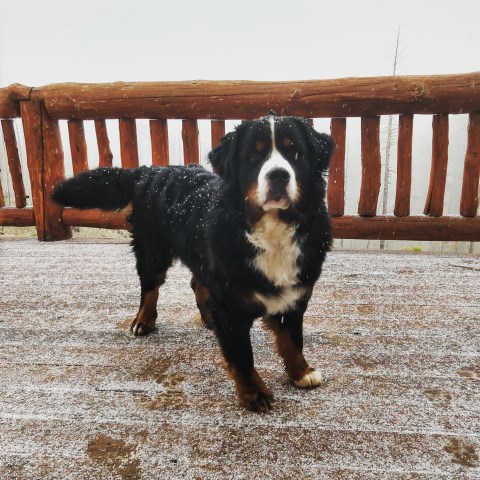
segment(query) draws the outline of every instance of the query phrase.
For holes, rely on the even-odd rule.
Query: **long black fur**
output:
[[[60,184],[53,190],[53,200],[64,206],[118,210],[131,203],[132,210],[128,220],[132,226],[132,244],[141,285],[141,307],[145,297],[158,283],[159,275],[167,270],[175,258],[179,258],[192,272],[196,280],[209,290],[209,298],[204,306],[211,315],[213,326],[227,361],[246,376],[254,367],[249,335],[249,331],[254,319],[266,315],[265,306],[252,300],[252,291],[267,296],[282,294],[282,288],[273,284],[259,271],[252,267],[252,262],[259,251],[245,237],[256,220],[262,216],[262,210],[251,206],[245,201],[246,193],[256,180],[262,161],[252,154],[252,146],[261,135],[268,144],[267,121],[259,120],[244,123],[222,140],[221,144],[210,153],[209,158],[218,175],[198,166],[143,167],[133,170],[114,168],[103,168],[83,173]],[[294,118],[279,118],[278,137],[285,128],[294,139],[297,155],[295,160],[291,159],[301,184],[302,195],[297,204],[279,212],[280,221],[297,226],[296,237],[302,253],[298,261],[298,284],[311,291],[320,274],[323,261],[331,243],[331,227],[325,203],[325,182],[323,176],[328,164],[334,145],[330,137],[318,133],[303,120]],[[292,325],[292,335],[301,349],[301,322],[309,299],[309,294],[294,307],[277,318],[278,322]]]

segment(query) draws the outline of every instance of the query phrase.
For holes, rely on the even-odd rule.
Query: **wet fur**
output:
[[[249,409],[262,411],[270,409],[272,396],[254,369],[249,331],[255,318],[267,317],[292,381],[302,386],[312,370],[303,359],[302,321],[313,287],[321,272],[322,264],[331,243],[330,222],[325,205],[325,182],[323,178],[333,147],[330,137],[318,133],[304,120],[291,117],[275,118],[275,136],[271,135],[269,122],[264,119],[246,122],[222,139],[221,144],[210,153],[209,158],[218,175],[197,166],[144,167],[133,170],[103,168],[81,174],[57,186],[53,193],[53,199],[62,205],[83,208],[120,209],[131,202],[132,210],[128,220],[132,226],[132,244],[141,286],[140,310],[131,327],[136,335],[146,334],[153,330],[157,314],[156,305],[158,291],[172,262],[178,257],[193,273],[192,284],[204,322],[215,332],[235,383],[240,403]],[[298,181],[298,190],[295,201],[288,209],[265,212],[259,204],[255,190],[260,170],[274,147],[273,140],[280,153],[292,166]],[[282,138],[286,135],[293,140],[297,156],[282,149]],[[266,147],[260,156],[254,149],[259,138]]]

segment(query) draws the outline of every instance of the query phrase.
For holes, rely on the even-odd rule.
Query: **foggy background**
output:
[[[180,0],[162,1],[86,0],[77,3],[60,0],[28,1],[0,0],[0,86],[18,83],[33,86],[64,82],[88,82],[190,80],[203,79],[294,80],[393,75],[397,35],[400,29],[396,75],[423,75],[472,72],[480,70],[480,2],[473,0],[445,1],[381,1],[245,0]],[[431,155],[431,116],[416,115],[414,119],[413,149],[412,214],[422,214],[428,185]],[[450,115],[449,158],[444,214],[458,214],[467,134],[468,115]],[[346,214],[356,213],[360,188],[360,119],[347,119]],[[169,121],[170,158],[172,163],[183,163],[181,121]],[[148,120],[137,120],[140,163],[145,164],[152,162]],[[419,244],[424,249],[468,251],[473,245],[415,242],[386,242],[387,249]],[[387,213],[392,215],[395,191],[396,144],[398,117],[394,116],[390,165],[392,169]],[[98,159],[93,122],[85,122],[90,167],[97,167]],[[106,121],[115,165],[119,165],[118,121]],[[210,147],[210,121],[199,121],[201,158],[203,162]],[[61,122],[67,173],[71,175],[71,161],[66,122]],[[378,242],[343,241],[338,246],[378,248]],[[382,119],[382,162],[385,158],[388,116]],[[8,195],[11,180],[3,174],[2,180],[7,204],[14,199]],[[317,130],[328,132],[330,119],[315,119]],[[0,168],[6,173],[6,158],[3,143],[0,152]],[[27,176],[24,147],[20,144],[23,172]],[[236,121],[228,121],[227,131],[233,129]],[[21,121],[15,126],[21,134]],[[378,201],[381,213],[382,195]]]

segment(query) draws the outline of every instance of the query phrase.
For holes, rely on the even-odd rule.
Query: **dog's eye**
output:
[[[293,141],[288,137],[284,137],[283,141],[282,139],[282,144],[285,149],[290,149],[294,147]]]
[[[265,143],[261,140],[257,140],[255,145],[255,149],[257,153],[264,153],[265,149]]]

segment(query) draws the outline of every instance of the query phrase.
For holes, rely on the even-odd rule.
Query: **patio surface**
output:
[[[158,330],[148,338],[133,338],[128,328],[137,308],[139,288],[129,244],[78,240],[54,243],[1,239],[0,244],[0,479],[173,479],[177,478],[220,479],[480,479],[480,256],[353,251],[331,252],[308,309],[305,324],[305,350],[307,359],[330,378],[325,386],[308,392],[293,388],[288,382],[269,335],[258,322],[251,332],[257,368],[277,398],[270,414],[255,414],[239,408],[232,384],[222,367],[220,352],[212,333],[201,326],[189,284],[189,274],[184,267],[174,266],[160,295]]]

